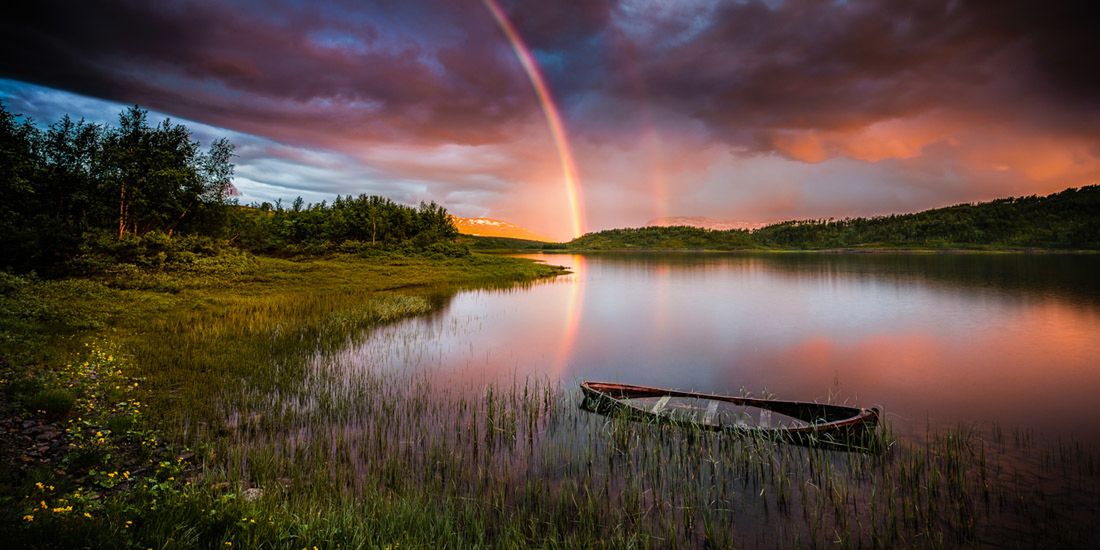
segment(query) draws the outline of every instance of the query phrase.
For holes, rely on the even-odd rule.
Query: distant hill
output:
[[[677,216],[675,217],[665,217],[653,219],[646,222],[645,226],[662,227],[686,226],[714,230],[723,231],[735,229],[755,230],[766,226],[766,223],[729,220],[715,220],[707,217],[699,216]]]
[[[1078,189],[1074,188],[1046,196],[1014,197],[973,204],[963,204],[916,213],[863,218],[786,221],[754,230],[735,229],[720,231],[684,226],[617,229],[586,234],[566,244],[567,248],[577,250],[656,250],[679,249],[702,250],[872,248],[1011,248],[1100,249],[1100,186],[1094,185]]]
[[[502,237],[535,241],[547,241],[551,240],[510,222],[481,217],[469,218],[451,216],[458,231],[462,234],[486,237]]]
[[[500,251],[529,250],[535,251],[540,250],[552,250],[565,248],[565,244],[540,241],[502,237],[489,237],[461,234],[456,239],[456,243],[466,245],[475,250]]]

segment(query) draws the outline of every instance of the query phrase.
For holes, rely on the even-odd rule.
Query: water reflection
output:
[[[585,274],[585,260],[583,256],[574,256],[570,266],[572,273],[568,276],[571,282],[570,289],[566,304],[564,331],[559,347],[559,351],[552,370],[553,377],[560,379],[567,369],[570,361],[572,359],[580,325],[582,307],[584,302]]]
[[[997,422],[1086,435],[1100,432],[1100,406],[1093,397],[1100,389],[1100,284],[1096,277],[1100,257],[1063,255],[748,254],[744,255],[552,255],[531,257],[572,268],[574,274],[509,292],[481,290],[442,294],[439,313],[388,327],[345,352],[347,363],[430,370],[434,378],[459,386],[544,377],[569,383],[588,378],[724,393],[767,390],[785,399],[846,401],[866,406],[880,405],[902,430],[922,430],[926,423]]]

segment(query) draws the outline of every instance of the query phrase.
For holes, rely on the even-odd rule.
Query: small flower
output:
[[[90,513],[86,512],[82,515],[86,518],[91,519],[92,517],[92,515]]]
[[[42,482],[38,482],[35,484],[38,490],[44,490],[44,485]]]
[[[44,501],[40,501],[40,507],[43,509],[48,509],[48,507],[45,501],[43,500]]]
[[[23,516],[23,520],[26,522],[31,522],[35,519],[33,514],[28,514]]]

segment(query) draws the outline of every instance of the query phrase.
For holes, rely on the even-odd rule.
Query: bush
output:
[[[49,388],[38,391],[25,400],[24,404],[29,410],[36,411],[43,411],[47,415],[54,418],[61,418],[68,414],[72,409],[75,403],[75,396],[70,392],[64,389],[58,388]]]

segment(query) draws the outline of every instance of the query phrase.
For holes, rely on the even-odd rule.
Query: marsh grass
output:
[[[1089,543],[1092,534],[1080,517],[1097,506],[1096,462],[1082,446],[1060,445],[1061,451],[1037,452],[1026,434],[1013,440],[965,426],[928,434],[922,442],[898,440],[887,425],[875,434],[877,453],[863,453],[795,445],[774,438],[702,431],[684,425],[648,423],[620,415],[600,416],[580,409],[580,392],[551,382],[530,379],[480,388],[438,384],[428,372],[408,373],[348,366],[335,356],[317,356],[306,379],[304,399],[253,391],[249,397],[265,416],[250,411],[230,415],[230,434],[221,443],[225,456],[208,474],[240,487],[264,487],[266,514],[348,518],[327,542],[341,545],[446,542],[455,545],[634,545],[646,547],[795,547],[802,546],[949,547],[1040,540],[1073,547]]]
[[[44,546],[91,539],[112,547],[138,543],[169,547],[412,547],[621,546],[644,547],[944,547],[1027,544],[1028,540],[1063,546],[1088,546],[1100,501],[1100,467],[1091,448],[1077,441],[1047,441],[1033,433],[994,426],[930,430],[920,438],[898,438],[887,423],[874,437],[875,453],[851,452],[713,432],[586,412],[576,385],[529,377],[475,385],[425,369],[395,369],[373,359],[340,352],[368,338],[392,338],[386,345],[416,346],[393,333],[374,330],[382,323],[439,310],[459,287],[507,286],[553,272],[535,264],[476,256],[443,262],[401,258],[371,263],[347,259],[294,262],[263,259],[255,270],[198,283],[173,279],[172,293],[103,282],[115,300],[126,299],[104,330],[125,347],[135,375],[143,376],[150,419],[173,445],[196,449],[184,485],[120,495],[106,503],[102,520],[82,530],[71,524],[40,534]]]

